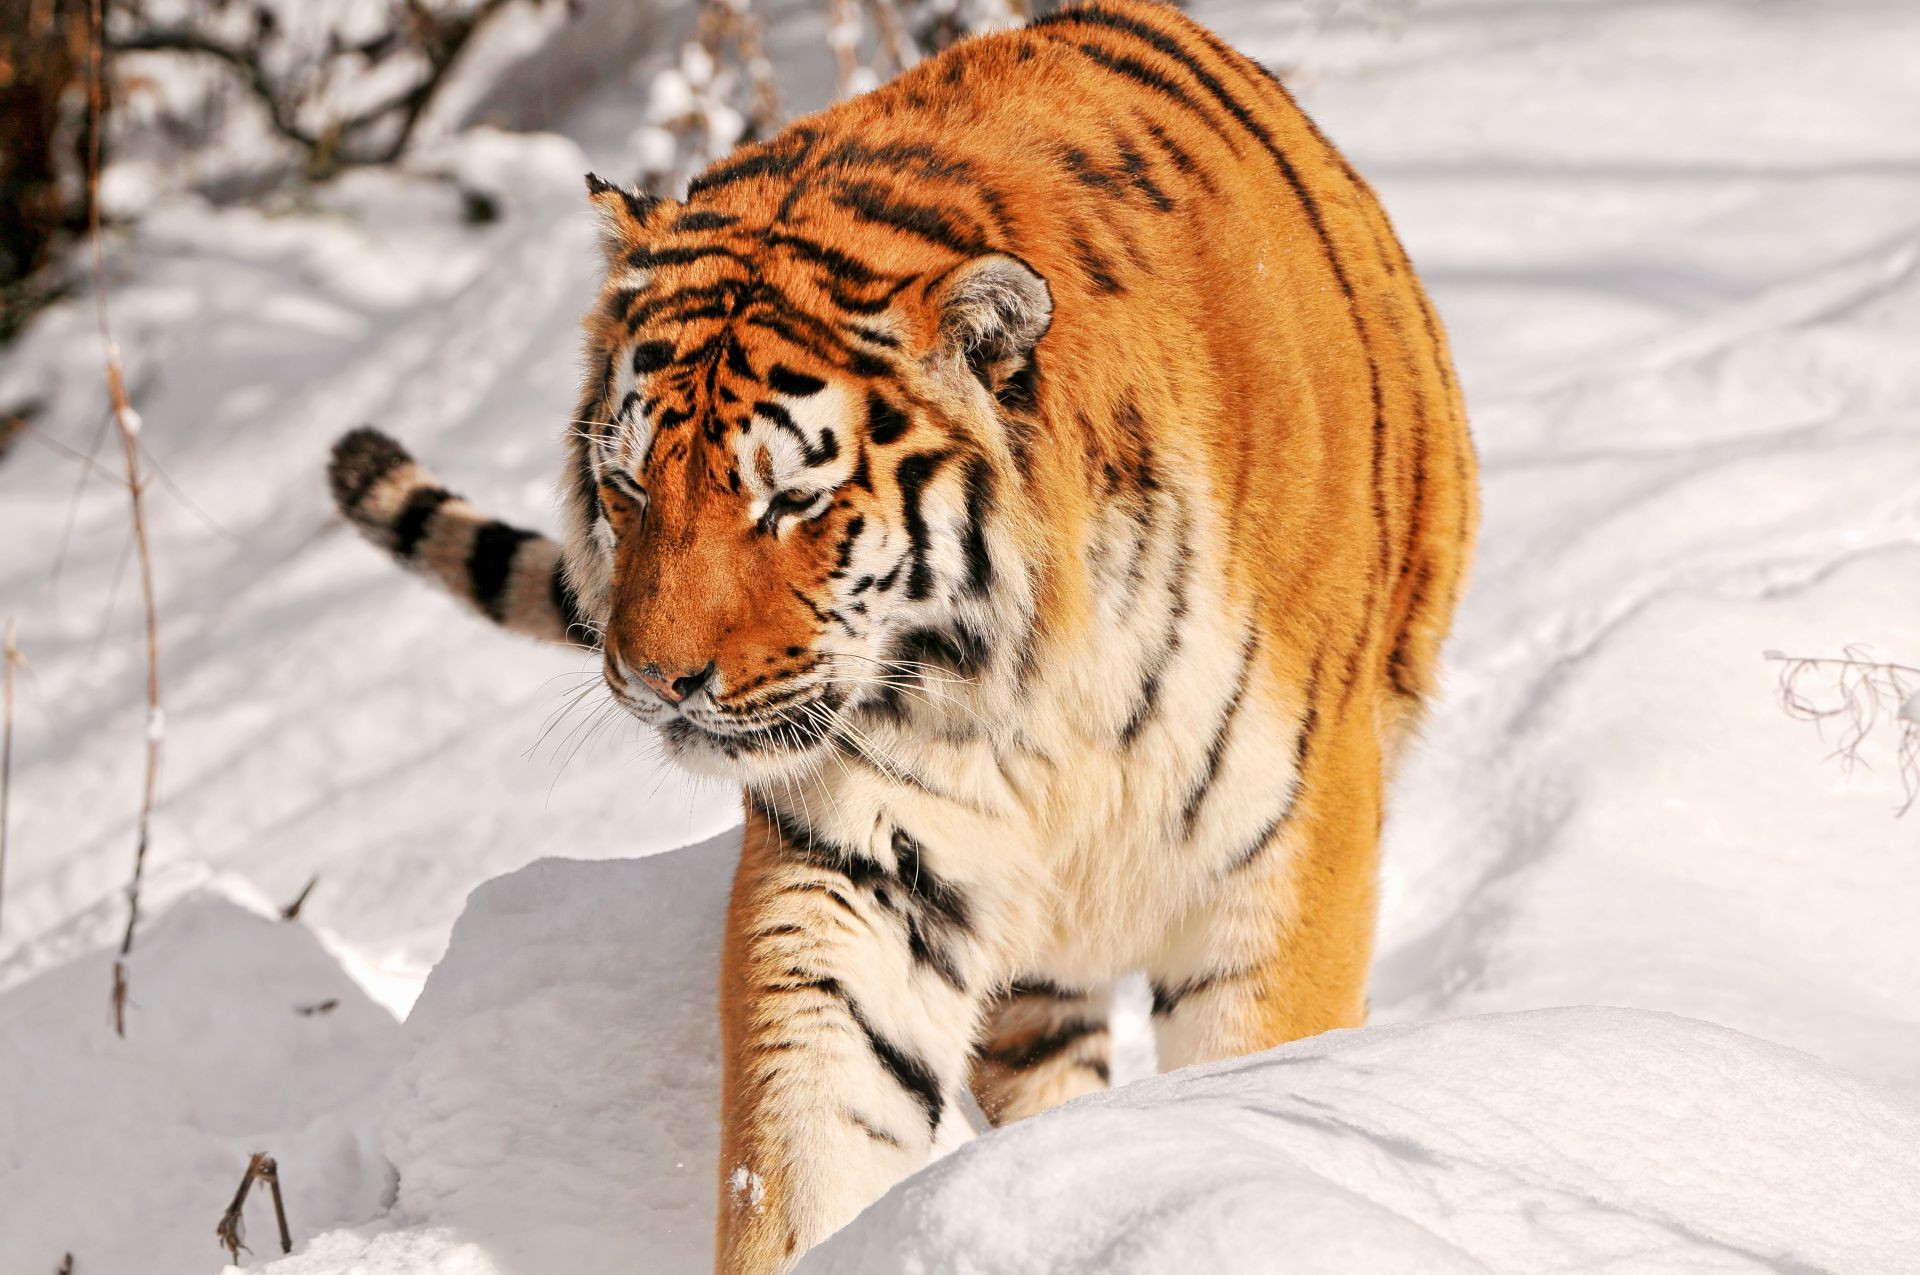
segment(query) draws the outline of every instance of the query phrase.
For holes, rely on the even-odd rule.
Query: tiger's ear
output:
[[[1003,384],[1030,364],[1034,348],[1050,327],[1054,307],[1047,281],[1018,257],[993,252],[976,258],[949,274],[937,292],[939,352],[961,356],[990,392],[998,394]]]
[[[644,242],[647,221],[663,200],[610,182],[590,172],[585,177],[589,197],[596,207],[599,216],[601,245],[609,270],[614,269]]]

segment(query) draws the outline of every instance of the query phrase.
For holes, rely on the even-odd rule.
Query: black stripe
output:
[[[974,678],[986,667],[991,651],[986,639],[968,626],[960,625],[951,630],[928,627],[911,629],[900,635],[889,647],[889,658],[898,661],[944,665],[963,677]],[[883,593],[890,586],[884,579],[879,585]]]
[[[836,550],[836,563],[835,570],[840,573],[845,573],[849,567],[854,546],[865,527],[865,520],[863,516],[855,515],[846,524]]]
[[[970,911],[964,894],[924,865],[924,846],[902,829],[895,828],[891,841],[896,861],[896,874],[914,899],[941,924],[965,932],[971,931]]]
[[[612,318],[625,320],[631,303],[645,290],[637,287],[625,287],[616,290],[609,294],[604,304],[605,313]]]
[[[842,181],[832,194],[833,202],[867,223],[889,227],[964,256],[976,256],[992,250],[979,227],[959,224],[942,207],[903,200],[878,183],[863,181]]]
[[[392,554],[403,560],[410,560],[427,531],[433,516],[445,503],[454,498],[445,488],[436,485],[419,487],[410,492],[401,510],[392,523]]]
[[[907,173],[918,178],[968,184],[978,181],[977,172],[966,160],[952,157],[925,143],[871,143],[856,138],[842,141],[818,160],[819,169],[877,167]]]
[[[1096,165],[1090,156],[1075,146],[1063,146],[1060,151],[1061,161],[1071,176],[1081,184],[1114,198],[1123,198],[1124,193],[1120,180]]]
[[[466,565],[470,589],[474,600],[488,616],[499,622],[505,622],[506,587],[510,578],[513,560],[523,542],[539,538],[533,533],[493,520],[481,526],[475,534]]]
[[[1018,979],[1011,983],[1004,994],[1007,999],[1027,998],[1075,1001],[1086,999],[1091,993],[1087,990],[1067,988],[1042,977],[1035,976]]]
[[[1188,151],[1175,140],[1162,125],[1143,116],[1137,116],[1160,149],[1177,170],[1197,181],[1210,193],[1217,193],[1217,188],[1211,178]]]
[[[782,339],[824,362],[836,362],[844,353],[844,346],[824,323],[804,317],[796,324],[794,315],[767,309],[755,309],[744,318],[743,323],[773,332]],[[811,328],[824,331],[830,335],[823,337],[803,328]]]
[[[1268,820],[1243,848],[1228,859],[1221,875],[1231,875],[1245,869],[1257,859],[1291,818],[1300,788],[1300,778],[1296,775],[1291,782],[1280,811]]]
[[[739,252],[722,246],[709,244],[655,249],[642,247],[631,250],[626,259],[628,266],[635,269],[649,270],[667,266],[687,264],[714,257],[727,259],[748,270],[755,270],[755,263]]]
[[[1095,289],[1106,295],[1121,295],[1127,290],[1113,273],[1113,265],[1091,242],[1082,227],[1081,236],[1075,239],[1074,247],[1080,266]]]
[[[640,342],[634,348],[634,375],[643,376],[648,373],[656,373],[674,360],[674,342]]]
[[[873,1140],[887,1146],[899,1148],[903,1145],[894,1135],[878,1128],[863,1116],[849,1108],[843,1108],[843,1116]]]
[[[920,1103],[926,1112],[930,1135],[937,1130],[944,1107],[944,1099],[938,1078],[923,1059],[890,1041],[869,1022],[858,1004],[850,997],[845,997],[845,1004],[855,1024],[862,1030],[871,1051],[898,1084]]]
[[[575,436],[573,443],[575,450],[575,495],[583,510],[586,531],[591,532],[594,526],[604,515],[591,449],[586,440]]]
[[[729,334],[725,349],[725,359],[728,370],[736,376],[750,380],[758,380],[758,376],[744,347],[739,341]]]
[[[587,623],[577,595],[567,579],[563,561],[556,560],[551,576],[550,595],[552,603],[561,620],[566,637],[570,642],[597,650],[600,644],[596,633]]]
[[[1183,1001],[1209,989],[1230,976],[1225,974],[1198,977],[1171,984],[1164,984],[1157,980],[1151,980],[1152,1014],[1157,1017],[1165,1017],[1174,1013]]]
[[[809,826],[759,795],[750,793],[747,801],[773,828],[793,860],[837,873],[858,887],[888,878],[884,867],[876,860],[817,833]]]
[[[888,445],[898,440],[908,429],[911,422],[907,413],[876,393],[870,393],[868,400],[868,422],[869,438],[877,445]]]
[[[991,471],[984,460],[976,459],[968,465],[966,473],[966,527],[963,539],[963,547],[968,566],[968,586],[975,595],[985,594],[991,586],[993,571],[985,533],[985,521],[991,511],[994,497]]]
[[[804,462],[810,466],[823,465],[839,455],[838,439],[831,428],[823,429],[818,444],[809,439],[784,407],[778,403],[762,401],[754,405],[752,415],[768,421],[783,432],[790,433],[801,444]]]
[[[1131,186],[1140,193],[1160,212],[1172,212],[1177,205],[1152,179],[1148,172],[1145,158],[1129,144],[1121,147],[1121,160]]]
[[[1049,33],[1052,38],[1109,70],[1149,89],[1183,107],[1199,118],[1206,127],[1218,136],[1237,154],[1239,147],[1225,123],[1189,95],[1184,87],[1135,58],[1106,50],[1097,45]],[[1214,190],[1214,184],[1203,176],[1202,180],[1209,190]],[[1069,15],[1054,15],[1054,20],[1062,20]],[[1041,19],[1037,26],[1049,20]]]
[[[984,1051],[987,1057],[1005,1066],[1019,1070],[1029,1069],[1048,1061],[1080,1042],[1096,1035],[1103,1036],[1109,1031],[1105,1024],[1086,1020],[1069,1020],[1043,1035],[1017,1045],[991,1047]]]
[[[1213,735],[1200,776],[1190,788],[1182,819],[1183,838],[1191,838],[1205,800],[1217,780],[1231,736],[1232,730],[1248,689],[1258,640],[1257,634],[1249,637],[1243,645],[1238,673],[1220,720]]]
[[[1157,710],[1164,675],[1182,646],[1182,623],[1188,610],[1187,577],[1191,562],[1191,548],[1188,542],[1189,521],[1183,514],[1174,537],[1175,554],[1170,585],[1170,611],[1166,631],[1160,649],[1151,661],[1142,684],[1139,701],[1120,733],[1121,744],[1131,746]]]
[[[761,149],[715,165],[689,183],[686,197],[691,200],[702,194],[732,184],[762,178],[784,178],[793,176],[805,161],[817,139],[810,131],[803,129],[789,130],[788,138],[798,144],[790,151]]]
[[[892,282],[901,276],[880,272],[837,249],[802,236],[777,231],[768,233],[765,240],[768,245],[788,248],[797,256],[823,266],[844,281],[863,286],[881,282]]]
[[[781,893],[818,893],[824,895],[848,915],[864,923],[865,920],[844,893],[825,883],[816,881],[805,881],[784,886]]]
[[[913,600],[923,600],[931,594],[934,581],[929,556],[929,533],[921,503],[925,487],[950,453],[939,451],[913,454],[902,461],[897,471],[896,480],[899,486],[905,525],[909,540],[910,566],[907,581],[907,597]]]
[[[792,397],[808,397],[821,392],[825,387],[825,380],[792,370],[780,364],[774,364],[768,373],[768,384],[775,392]]]
[[[890,333],[859,324],[847,324],[844,328],[858,338],[890,349],[898,349],[902,344],[901,339]],[[882,361],[875,361],[871,367],[860,369],[862,375],[889,375],[892,369]],[[861,356],[869,358],[873,356]]]
[[[1388,659],[1389,679],[1394,690],[1404,697],[1419,698],[1422,689],[1409,682],[1410,650],[1413,638],[1413,629],[1426,604],[1426,594],[1432,583],[1433,567],[1431,561],[1423,560],[1415,574],[1412,589],[1407,599],[1406,610]],[[1413,560],[1411,553],[1407,560],[1410,564]]]
[[[739,219],[733,215],[713,210],[693,210],[683,214],[673,223],[671,230],[675,232],[720,229],[735,225]]]
[[[927,935],[925,922],[919,915],[909,914],[906,919],[909,956],[915,963],[929,969],[955,990],[964,993],[967,987],[963,974],[951,949],[946,944],[937,944]]]

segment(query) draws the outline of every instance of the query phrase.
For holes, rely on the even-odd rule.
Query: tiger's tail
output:
[[[392,438],[373,428],[363,427],[345,434],[335,443],[327,475],[339,511],[369,541],[389,552],[401,565],[428,575],[488,618],[515,633],[594,649],[600,642],[566,576],[560,545],[550,538],[494,519],[447,489]]]

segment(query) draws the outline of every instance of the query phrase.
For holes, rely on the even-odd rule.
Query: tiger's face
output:
[[[569,551],[575,575],[601,581],[605,602],[603,679],[621,707],[660,730],[672,758],[695,771],[754,781],[802,766],[834,737],[858,741],[862,713],[903,712],[950,681],[977,677],[992,655],[998,573],[1018,571],[994,525],[1007,480],[1004,412],[995,392],[1018,380],[1051,313],[1044,283],[1020,262],[1002,255],[889,277],[890,303],[879,310],[822,287],[820,263],[763,233],[712,234],[726,218],[679,213],[705,233],[662,239],[658,215],[624,230],[596,328],[602,379],[574,437],[578,515]]]

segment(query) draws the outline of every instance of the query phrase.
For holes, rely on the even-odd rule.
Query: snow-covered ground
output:
[[[1344,18],[1313,27],[1265,0],[1199,0],[1195,13],[1289,73],[1307,105],[1381,190],[1450,325],[1484,460],[1487,514],[1476,578],[1451,649],[1450,692],[1401,778],[1388,832],[1374,1027],[1124,1089],[974,1142],[901,1187],[810,1260],[813,1271],[996,1271],[1920,1271],[1920,814],[1897,822],[1891,761],[1848,777],[1774,704],[1765,648],[1820,654],[1854,642],[1920,661],[1920,10],[1901,4],[1421,0],[1398,30]],[[542,523],[594,263],[579,173],[631,166],[633,85],[616,76],[587,96],[562,135],[465,134],[400,173],[356,173],[293,207],[216,209],[174,198],[114,245],[114,317],[149,446],[169,478],[154,495],[168,730],[166,773],[126,1042],[109,1031],[106,993],[139,788],[141,670],[121,492],[26,439],[0,465],[0,614],[18,615],[25,653],[0,954],[0,1271],[195,1275],[220,1269],[212,1228],[252,1150],[278,1157],[297,1243],[284,1275],[700,1270],[708,1260],[715,1068],[710,988],[733,795],[667,771],[633,726],[572,716],[541,735],[588,663],[495,636],[355,542],[328,514],[319,466],[334,434],[375,421],[491,506]],[[34,398],[47,435],[86,451],[104,419],[98,348],[85,298],[51,311],[0,359],[0,406]],[[463,224],[461,185],[495,195],[500,221]],[[255,1203],[253,1266],[271,1254],[269,1215]],[[1132,1059],[1145,1049],[1137,1006],[1120,1020]],[[315,875],[298,924],[272,918]]]

